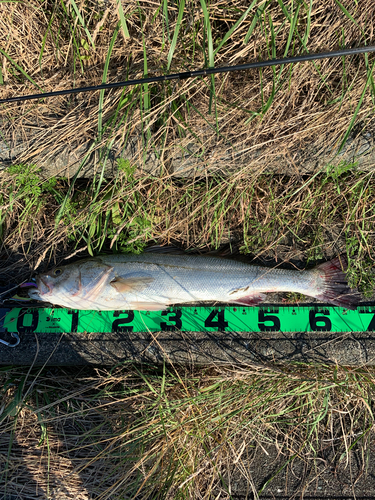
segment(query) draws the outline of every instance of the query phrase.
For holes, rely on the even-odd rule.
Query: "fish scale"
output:
[[[206,257],[197,258],[193,256],[181,256],[172,258],[166,255],[147,256],[147,261],[144,256],[132,256],[123,265],[123,256],[114,256],[110,259],[103,259],[103,263],[114,266],[119,275],[143,273],[150,275],[156,280],[148,287],[147,292],[141,293],[142,297],[152,297],[156,300],[162,297],[168,300],[229,300],[234,290],[248,288],[255,292],[282,287],[289,290],[291,286],[299,292],[306,288],[306,280],[311,281],[310,276],[304,276],[304,272],[297,272],[277,269],[273,270],[218,258]]]

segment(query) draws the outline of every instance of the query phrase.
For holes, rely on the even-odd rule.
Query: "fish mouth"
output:
[[[31,288],[28,292],[29,299],[30,298],[36,300],[40,300],[40,293],[38,289]]]

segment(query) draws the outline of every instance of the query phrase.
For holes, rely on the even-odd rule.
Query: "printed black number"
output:
[[[128,310],[126,311],[115,311],[113,315],[115,317],[119,317],[121,313],[122,314],[126,314],[126,317],[122,317],[112,322],[112,332],[117,332],[121,333],[126,332],[132,332],[133,330],[133,326],[122,326],[131,323],[134,319],[134,311]]]
[[[17,320],[17,329],[18,333],[31,333],[35,331],[37,327],[39,318],[39,314],[37,310],[33,310],[31,311],[26,308],[22,308],[19,312]],[[31,324],[30,326],[25,326],[24,324],[25,316],[30,314],[32,315],[32,319]]]
[[[375,331],[375,316],[374,314],[369,325],[367,329],[367,331]]]
[[[312,331],[318,331],[316,332],[325,331],[331,331],[332,327],[331,320],[326,316],[330,315],[328,310],[319,311],[315,310],[311,310],[309,313],[309,321]],[[324,314],[322,315],[317,316],[319,315],[318,314]]]
[[[12,311],[11,310],[10,308],[1,308],[2,316],[1,314],[0,321],[0,332],[6,332],[6,330],[4,327],[4,322],[6,318],[8,312]]]
[[[173,325],[169,325],[165,322],[161,322],[160,325],[160,329],[163,331],[171,331],[182,328],[182,322],[181,320],[182,312],[181,310],[177,310],[172,313],[167,311],[162,311],[161,315],[164,316],[170,315],[167,319],[168,322],[172,322],[175,324]]]
[[[77,333],[78,330],[78,326],[79,314],[78,310],[69,310],[68,313],[72,315],[71,332],[72,333]]]
[[[227,326],[228,328],[228,323],[229,322],[225,321],[224,314],[224,310],[213,310],[209,315],[205,321],[205,327],[217,327],[219,331],[224,331]],[[217,321],[213,321],[213,320],[217,315]]]
[[[279,317],[267,313],[259,309],[258,314],[258,326],[260,330],[260,331],[265,332],[280,331],[281,326]],[[271,325],[267,324],[269,325],[264,324],[267,322],[270,323],[270,322],[274,323]]]

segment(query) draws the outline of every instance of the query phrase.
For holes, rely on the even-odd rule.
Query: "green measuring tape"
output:
[[[24,307],[0,309],[0,332],[19,333],[85,333],[134,332],[183,331],[278,332],[307,332],[311,331],[334,332],[375,331],[375,306],[362,306],[353,311],[338,307],[322,306],[275,306],[257,307],[177,307],[162,311],[89,311],[54,308],[28,308]]]

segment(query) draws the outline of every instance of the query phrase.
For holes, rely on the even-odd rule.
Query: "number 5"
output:
[[[280,331],[280,320],[277,316],[268,314],[261,310],[259,310],[258,315],[258,326],[260,330],[260,331],[267,332],[276,331]],[[271,322],[274,324],[270,325],[266,325],[265,323],[267,322]]]

